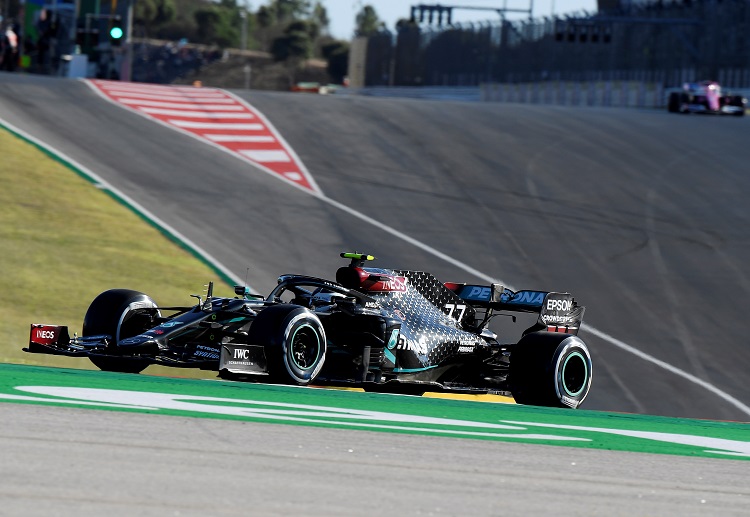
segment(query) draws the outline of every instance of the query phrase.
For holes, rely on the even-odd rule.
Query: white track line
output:
[[[152,93],[154,94],[140,92],[135,90],[114,90],[110,89],[105,92],[113,97],[122,98],[145,99],[153,100],[182,101],[189,100],[196,103],[212,102],[217,103],[227,103],[231,100],[222,94],[216,93],[209,95],[196,96],[187,94],[179,95],[175,95]]]
[[[211,134],[203,134],[202,136],[214,142],[232,142],[255,143],[271,143],[275,141],[275,138],[271,136],[259,136],[237,135]]]
[[[640,358],[698,385],[699,386],[715,394],[726,401],[735,406],[746,414],[750,415],[750,406],[745,404],[711,384],[684,371],[670,364],[649,355],[593,327],[584,324],[582,330],[602,339],[625,351],[629,352]]]
[[[214,95],[221,90],[214,88],[197,88],[192,86],[178,87],[170,85],[156,85],[144,83],[109,83],[102,86],[108,90],[114,90],[133,91],[157,93],[165,93],[184,92],[189,94],[204,95]]]
[[[264,128],[263,124],[257,123],[222,123],[196,122],[173,119],[169,119],[168,123],[182,128],[201,129],[247,130],[262,131]],[[171,127],[167,124],[162,124],[167,127]]]
[[[127,104],[134,104],[138,106],[145,106],[161,108],[178,109],[186,109],[208,111],[244,111],[244,107],[239,105],[213,104],[196,104],[191,101],[173,102],[167,102],[152,100],[148,100],[125,98],[118,97],[118,101]]]
[[[239,153],[254,161],[263,163],[276,162],[291,162],[292,160],[286,152],[282,150],[238,150]]]
[[[199,118],[222,119],[253,119],[256,117],[252,114],[247,112],[237,113],[233,113],[224,111],[220,112],[212,111],[189,111],[169,109],[142,107],[144,108],[135,108],[146,113],[187,118]]]

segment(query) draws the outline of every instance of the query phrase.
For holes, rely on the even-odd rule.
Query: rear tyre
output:
[[[120,340],[135,336],[152,327],[153,317],[159,315],[158,306],[151,298],[141,292],[125,289],[112,289],[102,293],[95,298],[90,305],[84,318],[82,333],[84,337],[104,334],[112,336],[114,348]],[[101,370],[106,371],[128,373],[140,373],[150,364],[149,360],[134,358],[126,358],[114,356],[89,356],[90,361]]]
[[[691,97],[687,94],[683,92],[679,96],[679,106],[678,111],[681,113],[690,113],[689,108],[688,110],[687,105],[691,103],[692,101]],[[683,106],[685,106],[684,110]]]
[[[563,333],[535,332],[523,337],[512,349],[510,359],[510,371],[511,391],[517,403],[530,405],[577,408],[586,397],[590,389],[592,378],[592,363],[589,351],[584,342],[578,337]]]
[[[248,343],[262,345],[266,351],[269,377],[274,382],[286,384],[306,385],[312,382],[320,372],[323,366],[327,349],[325,332],[322,324],[317,316],[309,310],[297,305],[281,304],[266,308],[258,314],[248,333]]]
[[[676,92],[672,92],[669,96],[668,103],[668,112],[673,113],[678,113],[680,106],[680,94]]]

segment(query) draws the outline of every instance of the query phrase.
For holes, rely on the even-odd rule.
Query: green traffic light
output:
[[[113,27],[110,31],[110,36],[114,39],[118,39],[122,38],[123,34],[123,32],[122,28],[118,27]]]

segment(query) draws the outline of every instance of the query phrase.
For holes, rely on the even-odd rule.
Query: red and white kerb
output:
[[[85,80],[88,85],[105,98],[114,103],[175,129],[186,132],[211,144],[222,148],[266,171],[277,175],[303,188],[320,193],[319,188],[296,154],[266,118],[259,111],[243,100],[223,90],[188,86],[176,86],[97,80]]]

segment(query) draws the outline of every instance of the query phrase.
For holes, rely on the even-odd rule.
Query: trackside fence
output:
[[[622,7],[562,17],[515,21],[504,20],[439,27],[402,22],[394,32],[383,31],[366,39],[366,54],[350,70],[350,74],[361,76],[362,87],[468,87],[486,84],[488,98],[547,99],[559,96],[567,103],[597,102],[632,105],[648,104],[659,95],[654,85],[660,84],[665,88],[678,87],[686,81],[716,80],[728,88],[750,88],[750,0],[665,0],[657,2],[619,2]]]

